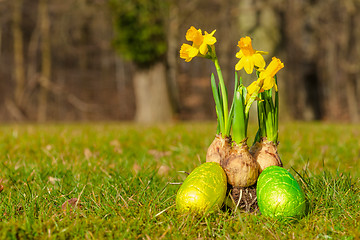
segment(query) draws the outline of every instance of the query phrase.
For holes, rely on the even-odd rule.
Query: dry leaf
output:
[[[88,159],[92,157],[93,154],[92,153],[89,148],[85,148],[84,151],[85,158],[88,160]]]
[[[147,152],[152,155],[153,157],[154,155],[154,158],[158,159],[163,157],[170,156],[171,154],[171,152],[169,151],[161,151],[154,149],[152,149]]]
[[[119,153],[119,154],[123,153],[123,150],[122,150],[120,142],[116,139],[115,139],[111,141],[110,144],[110,145],[114,147],[114,152]]]
[[[72,198],[68,200],[63,203],[61,207],[64,212],[66,212],[68,209],[69,211],[76,208],[80,209],[82,208],[81,204],[77,198]]]
[[[3,190],[4,188],[3,184],[2,186],[1,184],[3,180],[4,179],[0,179],[0,194]]]
[[[50,183],[54,185],[55,183],[61,181],[61,179],[56,178],[49,176],[48,179]]]
[[[110,144],[111,146],[116,147],[120,147],[120,143],[119,140],[115,139],[111,141]]]
[[[157,173],[159,174],[157,175],[164,176],[168,175],[170,168],[170,167],[165,165],[161,165],[159,168]]]
[[[53,146],[51,145],[47,145],[46,144],[45,149],[48,151],[52,150]]]
[[[135,163],[134,164],[132,168],[135,173],[137,173],[141,170],[141,166],[139,164]]]

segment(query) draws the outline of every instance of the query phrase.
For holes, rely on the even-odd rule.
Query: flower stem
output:
[[[276,132],[276,135],[274,141],[275,139],[274,143],[277,144],[278,138],[278,130],[279,114],[279,100],[278,91],[276,91],[275,94],[275,126],[274,128]],[[275,83],[277,86],[277,77],[275,74],[274,78],[275,76]]]
[[[221,70],[219,63],[217,58],[216,58],[213,60],[215,65],[219,81],[220,88],[222,99],[223,111],[224,119],[225,129],[229,129],[227,128],[228,120],[228,104],[227,93]],[[226,136],[226,133],[222,133],[223,136]]]
[[[212,89],[216,107],[216,112],[218,119],[218,125],[217,134],[226,132],[225,131],[224,124],[224,115],[222,109],[222,104],[219,95],[217,87],[215,80],[214,74],[211,74],[211,85]]]

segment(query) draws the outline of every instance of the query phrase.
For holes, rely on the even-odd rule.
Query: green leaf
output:
[[[261,138],[261,131],[260,127],[257,131],[252,145],[254,145],[256,142],[260,142]]]
[[[268,139],[268,140],[273,141],[274,135],[274,109],[271,107],[272,103],[272,99],[267,98],[267,99],[264,100],[265,102],[266,116],[265,114],[266,130],[266,135]]]
[[[260,137],[265,137],[266,135],[266,130],[265,117],[266,113],[265,110],[265,105],[264,107],[265,102],[264,101],[258,101],[257,108],[258,106],[258,119],[259,123]],[[264,99],[263,94],[264,93],[260,93],[259,96],[260,99],[262,100]]]
[[[220,97],[219,94],[215,80],[214,74],[212,72],[211,77],[211,85],[214,99],[216,107],[216,114],[217,114],[220,131],[222,133],[226,132],[225,131],[224,120],[223,110],[222,112],[223,107],[220,101]]]
[[[228,121],[226,129],[226,135],[230,135],[230,132],[233,120],[234,110],[234,106],[236,93],[239,83],[238,79],[238,75],[236,71],[235,73],[235,76],[234,91],[232,103],[230,108]],[[240,80],[241,82],[241,77]]]
[[[234,117],[232,126],[233,128],[233,139],[236,143],[240,143],[242,141],[246,138],[246,133],[247,129],[245,113],[245,108],[242,94],[244,86],[240,85],[237,90],[235,95],[234,110]]]
[[[229,114],[228,107],[228,98],[227,91],[223,78],[221,69],[217,58],[216,58],[212,60],[214,62],[218,77],[220,90],[221,92],[222,102],[223,112],[224,124],[226,124],[228,123]],[[223,129],[225,131],[227,128],[227,126],[225,125]],[[225,134],[224,131],[223,134]]]
[[[279,100],[278,91],[275,91],[275,123],[274,130],[276,131],[275,144],[278,140],[278,130],[279,114]],[[275,74],[275,82],[277,86],[277,77]]]

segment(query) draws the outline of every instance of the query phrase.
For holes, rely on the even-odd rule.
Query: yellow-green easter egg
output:
[[[214,162],[206,162],[201,165],[193,170],[189,176],[185,180],[181,186],[177,193],[176,200],[176,206],[179,212],[185,213],[188,212],[202,213],[214,211],[215,210],[221,208],[226,194],[227,186],[227,180],[225,172],[219,164]]]
[[[257,198],[259,209],[262,215],[278,218],[298,218],[302,217],[305,213],[306,206],[305,197],[303,192],[298,183],[292,175],[285,169],[281,167],[275,166],[271,166],[266,168],[265,168],[258,178],[257,187]]]

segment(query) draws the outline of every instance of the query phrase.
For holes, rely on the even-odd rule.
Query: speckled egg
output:
[[[191,173],[185,180],[178,191],[176,198],[176,206],[178,211],[182,213],[186,212],[203,213],[210,212],[215,210],[221,208],[226,194],[227,186],[227,180],[225,172],[219,164],[214,162],[207,162],[194,169]]]
[[[265,168],[258,178],[257,187],[257,197],[259,209],[262,215],[278,218],[299,218],[304,216],[306,207],[305,197],[303,192],[298,183],[292,175],[285,169],[281,167],[275,166],[272,166]]]

